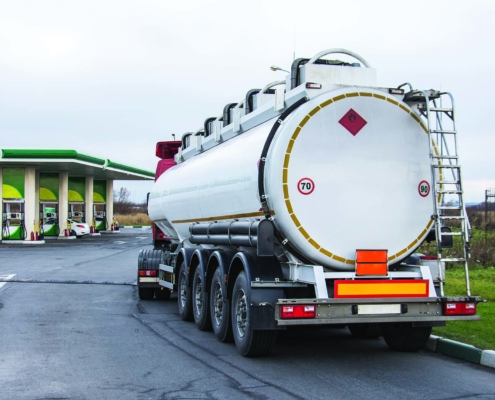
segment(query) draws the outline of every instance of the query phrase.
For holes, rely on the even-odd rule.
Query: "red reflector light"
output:
[[[138,270],[138,276],[157,276],[157,271],[155,270]]]
[[[292,305],[288,306],[281,306],[280,311],[280,319],[306,318],[315,318],[316,314],[316,307],[313,305]]]
[[[436,256],[420,256],[419,258],[422,260],[436,260],[439,258]]]
[[[75,225],[78,227],[82,229],[86,228],[85,227],[84,225]]]
[[[444,315],[472,315],[476,314],[476,303],[445,303],[444,308]]]

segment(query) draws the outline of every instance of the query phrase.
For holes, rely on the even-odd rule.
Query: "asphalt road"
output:
[[[174,295],[167,301],[139,301],[136,286],[45,283],[8,283],[0,286],[0,399],[312,399],[495,399],[495,370],[424,351],[412,354],[391,352],[382,339],[362,340],[353,338],[347,329],[312,328],[294,329],[281,333],[272,353],[266,358],[252,359],[240,357],[233,344],[223,344],[217,341],[212,333],[199,331],[193,323],[181,321],[177,311],[177,301]],[[151,243],[149,230],[129,229],[117,234],[64,242],[59,241],[36,247],[0,245],[0,276],[16,276],[12,279],[104,281],[135,282],[137,253]]]

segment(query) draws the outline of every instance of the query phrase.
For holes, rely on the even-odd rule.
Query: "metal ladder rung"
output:
[[[445,216],[441,215],[437,217],[440,219],[445,220],[465,219],[465,216]]]
[[[431,158],[438,159],[458,159],[458,156],[441,155],[439,156],[434,156]]]
[[[449,108],[442,108],[436,107],[432,107],[428,109],[430,110],[428,111],[443,112],[453,112],[453,109]]]
[[[446,262],[464,262],[467,260],[463,258],[442,258],[438,260],[441,260],[439,261]]]
[[[454,181],[443,180],[439,181],[436,181],[437,184],[460,184],[460,181]]]
[[[441,236],[463,236],[463,232],[443,232],[442,231]]]
[[[456,165],[440,164],[432,164],[432,167],[435,168],[459,168],[461,167],[460,165]]]
[[[430,130],[430,133],[447,134],[455,134],[458,132],[454,131],[437,130]]]
[[[460,210],[464,209],[462,207],[448,206],[439,206],[438,209],[441,210]]]
[[[438,190],[435,192],[439,193],[446,194],[461,194],[464,192],[461,190]]]

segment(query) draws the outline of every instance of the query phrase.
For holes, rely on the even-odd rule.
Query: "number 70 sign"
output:
[[[315,189],[315,185],[312,179],[308,178],[303,178],[298,182],[297,187],[299,192],[304,195],[308,195],[312,193]]]

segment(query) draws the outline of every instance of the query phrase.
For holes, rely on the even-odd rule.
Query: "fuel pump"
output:
[[[24,201],[7,201],[3,200],[2,221],[2,235],[3,239],[10,240],[25,240],[27,236],[27,232],[25,224],[25,220]]]
[[[108,229],[108,224],[106,214],[106,203],[98,203],[93,205],[93,225],[97,231],[104,231]]]
[[[86,222],[85,217],[85,203],[83,202],[69,202],[69,204],[68,219],[77,222],[85,223]]]
[[[60,231],[58,213],[58,203],[40,202],[40,234],[42,234],[46,237],[58,237]]]

